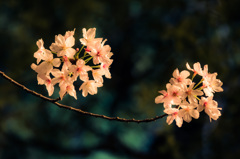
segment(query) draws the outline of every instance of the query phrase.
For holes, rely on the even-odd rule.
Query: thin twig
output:
[[[21,88],[27,92],[40,98],[44,100],[52,103],[56,105],[61,108],[69,109],[69,110],[77,112],[83,115],[91,116],[95,117],[109,120],[113,120],[123,122],[133,122],[138,123],[149,122],[156,121],[156,120],[164,117],[168,115],[166,114],[162,114],[164,115],[153,117],[155,118],[150,118],[139,120],[132,118],[134,119],[128,119],[117,117],[111,117],[103,115],[96,114],[89,112],[84,111],[80,109],[79,109],[69,106],[56,102],[60,100],[60,98],[54,99],[49,98],[32,90],[29,89],[23,85],[17,82],[5,74],[4,72],[0,71],[1,76],[15,85]]]

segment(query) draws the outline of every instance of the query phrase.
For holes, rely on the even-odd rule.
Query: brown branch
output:
[[[160,116],[157,116],[153,118],[149,118],[140,120],[134,119],[128,119],[117,117],[110,117],[103,115],[96,114],[89,112],[84,111],[80,109],[79,109],[69,106],[56,102],[60,100],[60,98],[54,99],[49,98],[45,96],[27,88],[23,85],[22,85],[11,78],[4,73],[5,72],[0,71],[1,76],[15,85],[21,88],[27,92],[40,98],[44,100],[52,103],[56,105],[61,108],[69,109],[69,110],[77,112],[83,115],[91,116],[99,118],[101,118],[109,120],[113,120],[123,122],[133,122],[137,123],[148,122],[156,121],[156,120],[164,117],[168,115],[166,114],[164,114]]]

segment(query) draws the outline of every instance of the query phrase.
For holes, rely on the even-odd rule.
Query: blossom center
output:
[[[80,68],[79,66],[77,69],[77,72],[81,72],[82,70],[81,66]]]
[[[97,56],[101,56],[100,52],[98,50],[97,55]]]
[[[66,62],[68,61],[68,59],[66,55],[63,56],[63,61]]]
[[[51,80],[49,79],[46,80],[47,84],[51,84]]]
[[[64,46],[63,45],[63,50],[65,50],[69,47]]]
[[[207,107],[208,103],[206,102],[204,102],[203,106],[206,107]]]
[[[181,77],[178,77],[177,80],[179,83],[183,81]]]
[[[176,116],[178,115],[178,112],[175,112],[171,115]]]
[[[61,80],[65,80],[65,78],[63,75],[61,76],[60,77]]]
[[[177,90],[176,92],[175,90],[172,94],[172,96],[176,97],[178,94]]]
[[[187,95],[191,95],[191,90],[187,90],[186,93]]]
[[[107,64],[105,64],[104,63],[103,68],[107,68]]]
[[[70,88],[70,86],[67,86],[66,89],[69,90]]]

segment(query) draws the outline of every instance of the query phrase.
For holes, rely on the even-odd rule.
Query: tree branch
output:
[[[113,120],[123,122],[133,122],[138,123],[149,122],[156,121],[156,120],[164,117],[168,115],[166,114],[162,114],[164,115],[153,117],[155,118],[150,118],[139,120],[132,118],[134,119],[128,119],[117,117],[110,117],[103,115],[96,114],[89,112],[84,111],[80,109],[75,108],[70,106],[59,103],[57,102],[61,99],[60,98],[54,99],[49,98],[32,90],[29,89],[23,85],[22,85],[11,78],[4,73],[5,72],[0,71],[1,76],[7,80],[20,88],[21,88],[27,92],[44,100],[52,103],[56,105],[61,108],[68,109],[72,111],[77,112],[83,115],[96,117],[99,118],[110,120]]]

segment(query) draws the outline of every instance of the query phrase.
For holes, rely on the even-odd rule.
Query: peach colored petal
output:
[[[186,78],[191,75],[190,74],[188,71],[184,70],[182,72],[181,70],[180,76],[185,79]]]
[[[181,127],[183,123],[183,119],[178,116],[177,116],[175,120],[176,120],[176,125],[179,127]]]
[[[177,69],[175,69],[173,73],[173,77],[176,78],[179,76],[179,70]]]
[[[161,95],[159,97],[158,95],[155,99],[155,102],[156,104],[163,103],[163,99],[164,97],[165,96]]]
[[[61,61],[60,58],[54,58],[52,61],[53,66],[55,67],[59,67],[61,65]]]

